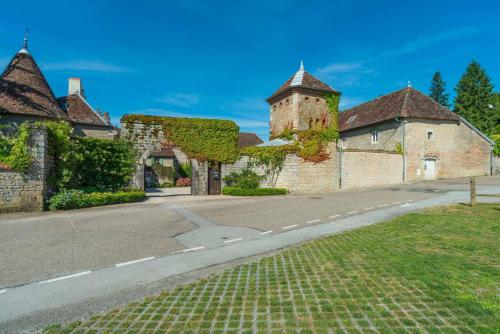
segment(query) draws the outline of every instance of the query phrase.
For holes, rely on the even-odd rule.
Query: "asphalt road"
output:
[[[78,318],[148,294],[161,288],[167,287],[178,277],[201,269],[276,250],[285,246],[350,229],[375,223],[393,216],[435,205],[460,202],[467,199],[468,180],[449,181],[337,192],[329,194],[257,198],[203,197],[170,197],[153,198],[144,203],[54,213],[11,215],[0,216],[0,332],[16,332],[39,328],[48,323]],[[478,179],[478,192],[500,193],[500,177]],[[493,196],[484,200],[500,200]]]

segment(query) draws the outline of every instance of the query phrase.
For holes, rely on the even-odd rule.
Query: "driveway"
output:
[[[0,269],[0,332],[17,332],[27,329],[32,330],[51,322],[77,318],[88,312],[98,312],[114,305],[137,298],[162,287],[177,276],[285,247],[292,244],[375,223],[391,217],[431,206],[468,201],[468,179],[450,181],[400,185],[369,189],[347,190],[329,194],[251,198],[178,196],[174,197],[154,197],[143,203],[131,204],[54,213],[6,215],[0,217]],[[500,193],[500,177],[478,178],[478,193]],[[481,200],[498,201],[499,197],[482,197]]]

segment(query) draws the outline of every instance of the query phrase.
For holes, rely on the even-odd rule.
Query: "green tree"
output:
[[[448,100],[449,96],[450,95],[445,92],[446,88],[446,82],[444,81],[443,80],[439,71],[436,71],[432,79],[429,96],[434,100],[443,106],[447,107],[448,108],[450,106]]]
[[[491,135],[492,131],[495,126],[495,113],[493,87],[489,77],[484,69],[476,61],[472,61],[467,67],[465,72],[457,85],[455,89],[457,94],[454,103],[456,112],[473,124],[473,125],[486,134]]]

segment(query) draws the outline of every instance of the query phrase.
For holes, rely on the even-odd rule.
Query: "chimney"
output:
[[[109,114],[108,112],[104,112],[102,116],[104,120],[106,123],[106,124],[110,125],[110,119]]]
[[[76,94],[80,94],[84,99],[85,97],[83,87],[80,78],[69,78],[68,89],[68,95]]]

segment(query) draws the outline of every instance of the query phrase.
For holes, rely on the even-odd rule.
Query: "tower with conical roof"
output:
[[[14,56],[0,77],[0,115],[2,115],[2,123],[17,124],[23,122],[27,119],[36,119],[41,120],[46,119],[69,120],[68,116],[60,107],[53,92],[43,74],[28,49],[28,35],[26,34],[24,39],[23,46]]]
[[[305,71],[302,61],[299,70],[295,73],[272,95],[266,100],[270,106],[270,125],[271,137],[277,137],[285,131],[299,132],[307,130],[311,128],[319,128],[329,126],[330,122],[329,114],[325,99],[326,94],[340,94],[340,93]]]

